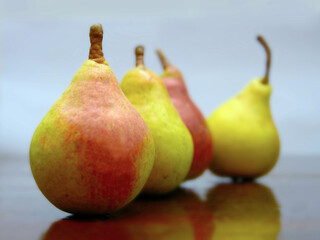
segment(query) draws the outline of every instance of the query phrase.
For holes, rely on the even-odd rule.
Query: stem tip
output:
[[[161,63],[164,69],[165,69],[171,65],[163,53],[161,49],[157,48],[159,49],[156,49],[156,51],[160,60]]]
[[[262,83],[264,84],[268,84],[269,82],[269,76],[271,61],[271,51],[267,43],[264,38],[260,35],[258,35],[257,38],[257,40],[261,43],[265,50],[267,55],[266,72],[264,78],[262,79]]]
[[[103,31],[101,24],[95,24],[90,27],[90,34],[89,32],[91,47],[90,45],[89,59],[96,61],[98,63],[102,63],[105,61],[104,56],[102,50]]]
[[[140,45],[135,48],[136,62],[136,66],[143,65],[144,65],[144,47],[141,45]]]
[[[90,37],[96,36],[103,37],[103,29],[101,24],[95,24],[91,26],[90,29]]]

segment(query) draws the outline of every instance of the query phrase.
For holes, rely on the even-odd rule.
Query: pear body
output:
[[[182,76],[178,69],[172,66],[168,66],[165,70],[161,77],[167,89],[170,96],[171,100],[178,112],[191,134],[193,139],[194,147],[194,152],[192,164],[187,177],[188,179],[192,179],[197,177],[203,173],[209,166],[213,157],[213,143],[210,131],[207,125],[205,118],[190,97],[186,86]]]
[[[152,136],[146,124],[136,110],[124,95],[120,88],[117,80],[107,63],[99,64],[92,60],[87,60],[76,74],[70,85],[49,111],[37,128],[32,139],[30,149],[30,164],[33,175],[39,188],[49,201],[58,208],[69,213],[82,214],[105,214],[119,209],[128,203],[140,192],[148,178],[152,169],[155,151]]]
[[[242,92],[219,107],[207,120],[211,132],[215,143],[215,155],[210,167],[213,173],[222,176],[253,178],[259,177],[267,173],[273,168],[277,161],[280,150],[280,142],[277,130],[273,121],[270,109],[269,101],[271,93],[271,86],[268,84],[263,84],[260,79],[254,79]]]
[[[153,168],[150,176],[143,190],[145,193],[156,194],[162,194],[167,193],[175,189],[186,177],[189,171],[192,162],[193,152],[193,143],[191,135],[171,101],[167,91],[161,79],[155,74],[147,69],[143,66],[138,66],[125,75],[121,83],[121,88],[126,96],[139,112],[147,124],[152,134],[155,145],[155,159]]]

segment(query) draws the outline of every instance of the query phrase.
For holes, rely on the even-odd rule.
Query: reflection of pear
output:
[[[175,198],[184,209],[186,212],[191,223],[193,227],[194,235],[194,240],[205,240],[210,239],[213,233],[214,227],[214,215],[211,210],[210,205],[205,201],[200,198],[196,193],[190,190],[180,188],[175,192],[176,196]]]
[[[76,220],[68,219],[64,219],[53,223],[49,229],[45,234],[41,240],[100,240],[127,240],[131,239],[127,232],[125,232],[121,225],[116,223],[111,222],[107,220],[105,221]]]
[[[171,240],[182,239],[184,240],[193,239],[193,229],[187,214],[183,207],[179,205],[179,202],[175,200],[174,196],[171,195],[164,198],[154,199],[138,199],[109,219],[93,221],[87,220],[81,220],[71,219],[61,220],[52,224],[52,225],[44,236],[42,240],[80,240],[84,239],[105,240],[151,240],[156,240],[160,239]]]
[[[162,198],[152,199],[143,199],[134,202],[127,208],[122,211],[127,215],[123,218],[126,223],[127,230],[135,240],[158,239],[174,240],[179,239],[193,239],[193,230],[192,225],[184,208],[176,200],[173,195]]]
[[[267,187],[263,185],[255,183],[245,183],[243,184],[220,184],[215,187],[209,192],[207,200],[210,205],[215,217],[215,231],[212,239],[221,240],[261,240],[276,240],[280,230],[280,213],[278,204],[271,190]]]

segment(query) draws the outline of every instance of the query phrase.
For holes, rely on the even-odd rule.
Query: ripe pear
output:
[[[149,176],[153,166],[155,150],[152,135],[143,119],[122,92],[116,78],[104,57],[102,47],[103,30],[99,23],[90,27],[90,38],[91,44],[89,58],[76,74],[68,88],[53,106],[38,126],[33,136],[30,148],[30,165],[35,180],[40,190],[49,201],[58,208],[69,213],[80,214],[105,214],[120,209],[136,197],[143,187]]]
[[[195,104],[190,97],[185,83],[182,75],[180,71],[169,62],[160,49],[158,49],[157,52],[163,67],[164,71],[161,77],[167,89],[170,96],[172,102],[176,108],[185,124],[190,132],[192,136],[194,145],[194,150],[193,161],[187,177],[187,179],[192,179],[197,177],[203,173],[205,169],[207,169],[210,164],[213,157],[213,144],[211,134],[204,117],[201,112]]]
[[[121,88],[126,96],[139,112],[147,124],[152,134],[155,145],[155,162],[150,176],[143,190],[145,193],[154,194],[165,194],[175,189],[186,177],[189,171],[192,162],[193,154],[193,143],[191,135],[171,101],[168,93],[162,81],[156,74],[149,70],[144,66],[143,59],[144,50],[142,46],[138,46],[135,51],[136,57],[136,67],[128,72],[124,77],[121,83]]]
[[[272,118],[270,107],[270,103],[271,87],[269,81],[269,74],[271,55],[270,49],[264,39],[258,35],[258,40],[264,47],[267,53],[267,69],[264,77],[253,79],[239,94],[222,105],[207,119],[208,124],[214,140],[215,146],[215,155],[210,167],[211,171],[216,174],[222,176],[227,176],[235,178],[246,178],[251,179],[259,177],[268,173],[275,165],[278,159],[280,148],[280,142],[277,130]]]
[[[280,223],[280,214],[279,205],[273,193],[268,187],[261,184],[253,183],[233,184],[227,183],[217,184],[208,194],[207,201],[215,218],[214,225],[214,232],[211,239],[214,240],[226,239],[241,240],[277,240],[281,228]]]

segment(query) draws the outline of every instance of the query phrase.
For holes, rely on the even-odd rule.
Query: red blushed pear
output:
[[[205,169],[207,169],[210,164],[213,157],[213,141],[208,127],[205,119],[201,112],[195,104],[190,97],[185,83],[181,73],[176,67],[172,66],[159,48],[157,52],[164,69],[164,71],[161,77],[167,89],[170,96],[171,100],[178,112],[191,134],[193,139],[194,146],[194,150],[193,161],[187,177],[187,179],[192,179],[197,177],[203,173]]]
[[[155,150],[152,136],[145,122],[137,111],[124,95],[113,72],[104,58],[102,47],[103,30],[99,23],[90,27],[90,38],[91,44],[89,58],[76,74],[68,88],[53,106],[38,126],[32,138],[30,149],[30,163],[33,176],[40,190],[49,201],[58,208],[69,213],[80,214],[106,214],[120,209],[136,197],[143,187],[149,176],[153,166]]]

